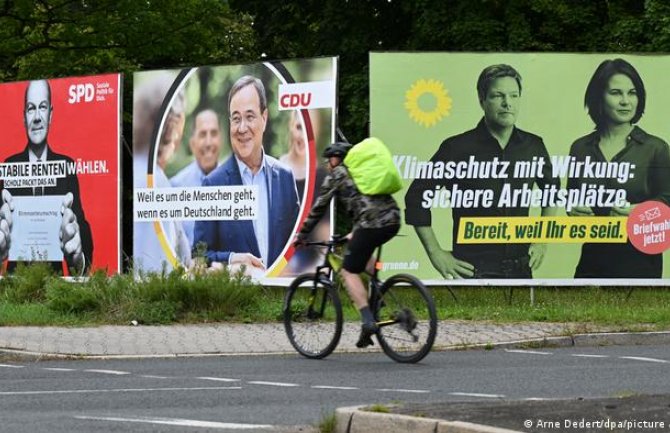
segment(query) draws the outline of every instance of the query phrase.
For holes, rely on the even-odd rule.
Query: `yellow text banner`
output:
[[[580,243],[584,242],[603,243],[623,243],[627,242],[626,217],[543,217],[461,217],[457,238],[458,244],[523,243]]]

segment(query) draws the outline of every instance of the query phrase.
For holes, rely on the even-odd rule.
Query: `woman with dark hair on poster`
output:
[[[625,190],[628,204],[622,207],[596,208],[581,206],[573,208],[568,214],[574,216],[628,216],[633,206],[652,199],[666,204],[670,203],[670,153],[667,142],[648,133],[636,125],[644,113],[646,102],[646,92],[642,79],[634,67],[624,59],[604,60],[598,67],[587,86],[584,102],[589,115],[595,124],[595,131],[578,139],[571,146],[570,155],[581,161],[624,164],[629,163],[630,171],[626,180],[616,176],[612,178],[576,177],[568,179],[568,189],[578,189],[584,184]],[[662,254],[646,254],[636,249],[630,242],[622,243],[585,243],[582,248],[581,256],[575,272],[575,278],[662,278]]]

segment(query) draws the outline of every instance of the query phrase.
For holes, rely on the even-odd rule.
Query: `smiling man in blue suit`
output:
[[[194,228],[194,250],[201,243],[205,243],[207,261],[210,266],[242,264],[261,270],[268,268],[275,262],[291,237],[299,213],[299,204],[295,181],[290,169],[263,151],[263,136],[268,118],[267,99],[263,83],[258,78],[247,75],[237,80],[229,92],[228,103],[230,119],[230,138],[233,155],[203,179],[203,186],[228,186],[235,185],[256,186],[258,193],[256,218],[252,220],[222,221],[197,221]]]

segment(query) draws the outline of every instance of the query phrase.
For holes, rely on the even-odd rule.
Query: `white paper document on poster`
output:
[[[62,220],[61,209],[64,195],[51,195],[47,196],[13,196],[14,209],[12,213],[13,223],[11,234],[11,243],[9,254],[9,261],[62,261],[63,255],[60,245],[59,232]]]

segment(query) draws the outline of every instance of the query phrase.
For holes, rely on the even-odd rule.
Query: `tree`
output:
[[[514,52],[541,51],[576,52],[641,52],[656,51],[667,52],[670,47],[670,8],[664,0],[418,0],[411,1],[387,0],[287,0],[280,2],[268,2],[264,0],[230,0],[231,7],[251,15],[258,40],[258,50],[273,58],[340,55],[339,124],[352,141],[361,139],[368,134],[368,52],[373,51],[497,51]]]
[[[225,2],[214,0],[59,0],[15,1],[5,0],[0,8],[0,78],[4,81],[43,77],[54,77],[114,71],[131,72],[139,69],[168,68],[197,64],[223,63],[257,58],[250,16],[232,13]]]

